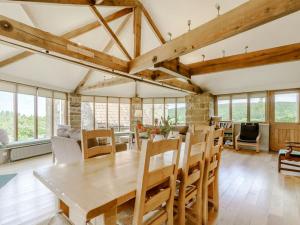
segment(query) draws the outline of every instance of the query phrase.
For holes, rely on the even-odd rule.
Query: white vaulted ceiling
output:
[[[211,74],[193,76],[192,81],[202,88],[215,94],[273,89],[280,89],[300,87],[300,62],[293,62],[235,70]],[[248,52],[300,42],[300,11],[285,17],[256,28],[181,57],[181,61],[186,64],[201,61],[203,53],[206,59],[212,59],[222,57],[222,49],[227,56],[244,52],[244,47],[248,46]],[[187,21],[192,20],[192,29],[216,17],[217,13],[214,5],[218,2],[221,6],[221,13],[224,13],[246,2],[246,0],[220,0],[216,1],[208,0],[150,0],[143,0],[142,2],[151,15],[164,37],[168,39],[167,33],[171,32],[174,38],[188,31]],[[36,54],[22,60],[0,68],[0,79],[13,81],[47,87],[65,91],[73,91],[81,80],[86,74],[88,69],[84,67],[41,55]],[[50,4],[31,4],[21,5],[17,3],[0,3],[0,14],[52,33],[60,35],[91,22],[95,21],[95,17],[87,7],[70,6]],[[73,39],[74,41],[86,46],[102,51],[111,38],[101,27]],[[135,93],[135,82],[110,87],[92,90],[83,93],[93,95],[99,95],[133,97]],[[184,96],[185,93],[138,82],[138,95],[142,97]],[[160,45],[156,37],[153,33],[145,18],[142,18],[142,54]],[[133,55],[133,28],[132,17],[119,37],[120,40],[131,55]],[[0,44],[0,61],[23,51],[14,47]],[[87,84],[92,84],[113,76],[100,71],[94,71]],[[121,9],[120,7],[97,7],[104,17]],[[114,32],[126,17],[123,17],[109,23]],[[115,45],[109,53],[119,58],[126,59]]]

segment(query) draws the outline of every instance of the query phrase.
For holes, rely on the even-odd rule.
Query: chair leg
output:
[[[279,156],[278,159],[278,173],[282,172],[281,171],[281,156]]]
[[[213,182],[212,186],[213,184],[213,196],[214,210],[217,211],[219,210],[219,195],[218,184],[217,179]]]
[[[208,187],[206,184],[204,187],[203,194],[202,192],[203,196],[202,209],[202,221],[203,225],[207,225],[208,223]]]

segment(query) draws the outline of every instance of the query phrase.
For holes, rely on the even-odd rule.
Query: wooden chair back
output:
[[[189,132],[193,133],[194,134],[201,133],[206,135],[202,136],[206,138],[206,140],[203,139],[203,141],[207,142],[206,147],[206,158],[211,150],[211,148],[214,144],[215,128],[214,124],[213,126],[203,125],[196,125],[198,126],[191,125],[189,128]]]
[[[115,138],[114,133],[114,129],[112,128],[110,129],[106,129],[92,130],[90,131],[86,130],[82,130],[82,150],[83,158],[86,159],[101,155],[108,154],[114,154],[116,151]],[[91,147],[90,148],[88,144],[90,139],[96,139],[99,138],[109,138],[111,139],[111,143],[106,145],[99,145]]]
[[[173,225],[173,209],[174,197],[176,186],[176,181],[178,170],[178,166],[180,154],[181,142],[181,138],[177,139],[156,141],[149,140],[143,147],[141,154],[140,163],[138,172],[136,196],[133,221],[133,225],[139,225],[144,224],[144,216],[150,213],[156,212],[149,219],[148,217],[146,224],[150,225],[159,224],[164,224]],[[164,161],[166,154],[172,154],[171,161],[168,163]]]
[[[217,211],[219,207],[219,181],[218,183],[219,176],[219,172],[221,156],[222,149],[223,143],[224,132],[218,130],[213,132],[213,140],[218,138],[218,142],[215,146],[214,144],[210,147],[209,151],[206,155],[204,172],[203,181],[203,193],[202,216],[202,223],[205,225],[209,224],[208,223],[208,202],[212,202],[213,208]]]
[[[185,220],[186,216],[185,211],[185,206],[194,198],[196,198],[196,201],[194,205],[194,210],[193,215],[196,215],[195,221],[201,221],[202,191],[203,177],[204,173],[205,153],[209,134],[208,130],[204,132],[198,132],[192,133],[188,132],[186,136],[185,147],[183,162],[182,172],[180,178],[180,183],[178,201],[178,224],[185,224]]]

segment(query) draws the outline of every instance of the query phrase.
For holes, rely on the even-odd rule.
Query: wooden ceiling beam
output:
[[[130,64],[130,73],[133,74],[151,67],[158,63],[176,58],[196,50],[249,30],[287,15],[300,10],[300,0],[251,0],[222,15],[170,41],[132,60]]]
[[[89,91],[106,87],[110,87],[112,86],[119,85],[131,82],[135,82],[133,81],[135,80],[123,77],[116,77],[106,80],[97,82],[94,84],[88,85],[80,88],[80,91]]]
[[[160,81],[170,79],[174,79],[174,76],[171,75],[167,73],[163,72],[159,70],[146,70],[139,72],[137,75],[142,78],[144,79],[156,81]]]
[[[164,72],[171,74],[175,77],[186,79],[190,79],[191,78],[189,68],[185,65],[181,63],[180,64],[179,58],[177,58],[169,61],[165,61],[154,65],[155,68]]]
[[[88,65],[89,64],[97,67],[124,72],[128,72],[128,62],[118,58],[96,50],[83,46],[60,37],[41,30],[27,25],[14,20],[4,16],[0,15],[0,37],[1,41],[7,43],[24,48],[30,49],[30,51],[44,53],[48,55],[56,57],[60,57],[63,59],[71,61],[78,62],[84,65]]]
[[[224,71],[251,67],[260,66],[278,63],[288,62],[293,61],[300,60],[300,42],[295,44],[287,45],[263,50],[236,55],[205,61],[195,63],[188,65],[190,69],[192,75],[198,75],[211,73]]]
[[[104,28],[111,37],[115,42],[124,55],[130,60],[132,59],[130,55],[126,49],[120,41],[117,36],[107,23],[104,18],[101,14],[97,9],[95,6],[90,6],[90,8],[93,13],[101,24],[102,24]]]
[[[80,27],[64,34],[61,36],[67,39],[71,39],[79,36],[97,28],[103,25],[98,21],[96,21]],[[105,18],[106,23],[109,23],[113,21],[131,13],[132,13],[133,9],[131,8],[125,8],[123,9],[118,11],[106,17]]]
[[[112,6],[117,6],[134,7],[138,5],[138,1],[136,0],[0,0],[0,2],[23,3],[32,3],[51,4],[55,4],[74,5],[81,5],[85,6],[90,5]]]
[[[46,55],[93,69],[109,72],[113,74],[131,79],[142,80],[142,78],[136,75],[132,75],[128,74],[128,62],[102,52],[83,46],[60,37],[30,26],[0,15],[0,42],[27,49],[31,51]],[[189,92],[193,92],[194,89],[188,88],[185,82],[178,88],[180,81],[173,85],[169,83],[167,85],[171,88]],[[151,83],[155,85],[161,85],[161,82],[155,81],[145,81],[143,82]]]
[[[71,39],[79,36],[101,26],[101,24],[97,21],[96,21],[80,27],[71,31],[67,32],[61,36],[60,37],[68,39]],[[27,51],[23,52],[8,58],[1,61],[0,62],[0,68],[8,65],[23,59],[34,54],[33,52],[32,52]],[[106,17],[105,18],[106,22],[108,23],[120,18],[121,17],[127,15],[133,11],[133,9],[131,8],[125,8],[123,9],[118,11]]]
[[[140,56],[141,52],[141,31],[142,15],[141,8],[139,7],[135,7],[134,12],[134,58]]]
[[[202,92],[201,88],[194,84],[182,81],[175,78],[174,79],[170,79],[162,81],[162,83],[168,85],[179,88],[180,89],[187,90],[194,93],[202,93]]]

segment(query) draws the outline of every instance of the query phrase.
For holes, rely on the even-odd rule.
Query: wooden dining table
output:
[[[137,151],[130,150],[122,152],[88,159],[80,162],[69,164],[61,164],[43,168],[34,171],[34,176],[56,195],[58,199],[58,206],[70,220],[75,225],[86,225],[87,222],[100,215],[104,215],[104,220],[106,225],[116,224],[117,207],[131,199],[135,198],[135,194],[137,185],[137,175],[141,153]],[[150,171],[167,164],[171,163],[172,153],[165,153],[165,154],[153,157],[150,164]],[[183,163],[183,152],[184,144],[182,146],[180,161],[179,166],[180,171]]]

